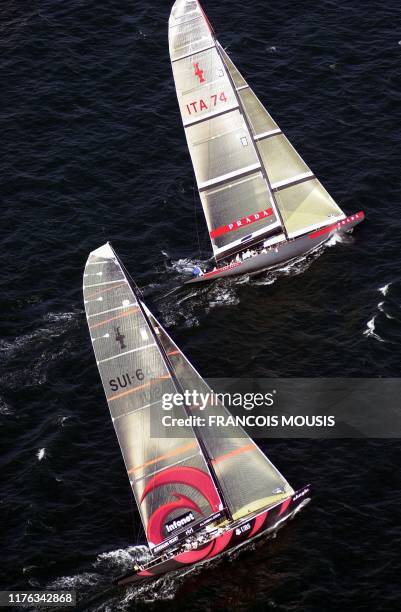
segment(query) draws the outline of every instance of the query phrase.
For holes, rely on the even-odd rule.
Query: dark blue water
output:
[[[364,209],[368,219],[350,238],[277,273],[225,282],[158,299],[182,281],[183,270],[210,256],[206,228],[194,188],[194,179],[177,105],[168,55],[167,22],[171,3],[117,0],[44,0],[24,3],[3,2],[0,8],[1,84],[1,228],[0,415],[2,451],[1,560],[2,588],[75,588],[88,609],[331,611],[400,609],[400,443],[396,441],[276,441],[262,446],[295,487],[311,482],[315,489],[314,502],[276,540],[256,545],[242,555],[178,577],[166,577],[147,590],[107,590],[112,577],[125,572],[142,553],[140,527],[95,364],[84,317],[81,290],[83,268],[88,252],[109,239],[170,333],[204,376],[323,376],[398,377],[401,358],[401,236],[399,172],[401,164],[401,36],[399,3],[354,0],[221,2],[205,1],[204,7],[225,47],[286,134],[347,213]]]

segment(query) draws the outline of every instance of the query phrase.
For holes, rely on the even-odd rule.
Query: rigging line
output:
[[[127,278],[129,278],[136,291],[143,300],[143,291],[137,284],[127,269],[121,261],[117,256],[115,252],[116,257],[119,264],[123,270]],[[138,302],[139,304],[139,299]]]
[[[199,255],[199,259],[201,259],[201,249],[199,233],[198,227],[197,216],[197,206],[196,199],[195,184],[195,180],[194,178],[193,187],[193,196],[194,208],[195,226],[198,244]]]
[[[158,297],[153,300],[154,302],[158,302],[168,296],[183,288],[183,285],[179,285],[166,293]]]

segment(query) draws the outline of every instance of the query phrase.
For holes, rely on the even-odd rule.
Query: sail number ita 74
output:
[[[210,95],[210,99],[206,99],[206,102],[202,97],[200,100],[194,101],[186,105],[187,110],[189,115],[195,114],[199,112],[213,108],[218,106],[220,102],[225,103],[227,102],[227,97],[225,93],[221,92],[222,93]]]

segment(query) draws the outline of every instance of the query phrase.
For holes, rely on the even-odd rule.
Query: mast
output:
[[[184,390],[176,375],[166,352],[157,335],[141,300],[140,290],[119,258],[113,249],[116,258],[125,274],[134,282],[132,284],[127,280],[137,300],[140,309],[147,323],[168,371],[177,390],[185,398]],[[232,515],[216,474],[210,457],[202,438],[199,433],[199,428],[194,425],[190,425],[193,431],[199,445],[201,451],[206,461],[212,480],[224,506],[224,512],[232,522]],[[184,410],[188,417],[192,417],[186,404],[184,404]]]
[[[252,132],[252,128],[246,113],[241,99],[238,94],[236,86],[230,73],[226,66],[225,62],[220,50],[220,44],[216,38],[213,29],[211,34],[214,38],[217,52],[226,70],[226,73],[231,84],[240,109],[249,132],[255,145],[256,154],[260,164],[262,174],[268,186],[270,194],[275,206],[275,211],[279,219],[286,238],[288,241],[288,236],[278,203],[271,185],[266,168],[254,139]]]

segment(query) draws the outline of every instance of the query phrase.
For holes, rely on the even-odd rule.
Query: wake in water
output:
[[[309,253],[300,256],[283,265],[278,267],[273,270],[267,271],[262,275],[258,274],[252,281],[255,285],[262,286],[268,286],[273,284],[282,277],[295,276],[302,274],[308,270],[311,266],[324,252],[326,248],[330,248],[340,243],[345,244],[349,243],[350,236],[343,234],[334,234],[327,242],[319,246],[314,250]]]
[[[42,324],[37,329],[17,337],[13,340],[8,340],[0,339],[0,357],[4,359],[15,356],[21,352],[37,347],[41,343],[45,343],[64,334],[77,324],[82,312],[67,312],[65,313],[49,313],[44,316],[42,320]]]
[[[204,312],[208,313],[216,307],[237,306],[240,302],[240,294],[239,290],[242,285],[251,284],[258,286],[271,286],[282,277],[295,276],[306,272],[316,259],[322,255],[326,248],[330,248],[338,244],[348,244],[353,241],[352,237],[346,234],[335,234],[328,241],[311,252],[301,256],[273,270],[259,272],[253,275],[242,275],[220,279],[209,284],[200,285],[194,289],[185,288],[181,285],[196,265],[204,269],[211,261],[187,258],[182,258],[175,261],[170,258],[167,252],[162,251],[165,261],[166,270],[170,278],[175,281],[175,289],[163,292],[163,299],[159,298],[157,301],[162,314],[163,321],[166,326],[173,326],[182,325],[188,328],[200,326],[200,321],[198,317],[199,307]],[[164,283],[158,287],[166,287]]]
[[[2,388],[12,390],[25,387],[42,385],[46,383],[48,370],[52,363],[68,354],[69,341],[61,343],[57,341],[74,328],[78,326],[81,315],[80,311],[75,312],[55,313],[49,313],[44,316],[37,328],[32,331],[16,337],[12,340],[0,339],[0,359],[6,373],[0,377],[0,384]],[[19,364],[21,357],[31,353],[33,356],[28,367],[21,368]]]
[[[174,599],[182,585],[190,578],[192,579],[209,568],[215,569],[224,560],[234,561],[245,550],[254,550],[259,546],[266,546],[266,541],[276,538],[275,532],[268,536],[252,541],[245,545],[239,546],[217,558],[161,576],[151,581],[128,587],[115,587],[111,584],[113,579],[130,571],[135,563],[144,563],[150,559],[149,549],[145,546],[136,546],[100,553],[92,565],[92,569],[75,575],[59,577],[45,586],[49,589],[68,589],[77,590],[80,598],[78,610],[102,612],[116,611],[127,612],[140,602],[148,604]]]
[[[113,579],[130,571],[135,563],[144,563],[150,560],[150,555],[148,547],[143,545],[129,547],[125,549],[118,549],[98,554],[91,569],[74,575],[58,577],[46,585],[46,589],[77,590],[79,595],[78,610],[86,610],[106,611],[113,610],[124,611],[132,609],[133,601],[152,602],[158,600],[173,599],[180,583],[176,578],[176,574],[162,577],[151,582],[124,588],[113,586]],[[186,575],[187,570],[179,573],[180,578]]]
[[[36,454],[38,461],[41,461],[46,458],[46,448],[42,447],[44,448],[39,449]]]
[[[375,330],[375,322],[376,316],[375,314],[367,323],[367,328],[364,330],[363,334],[367,337],[371,337],[381,342],[385,342],[385,340],[378,335]]]

